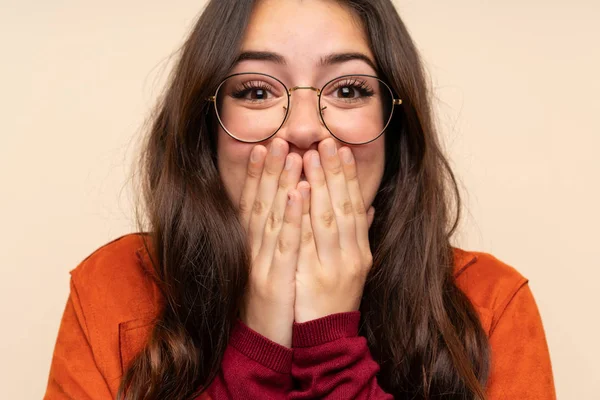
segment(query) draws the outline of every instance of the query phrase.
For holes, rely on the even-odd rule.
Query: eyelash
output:
[[[352,80],[348,79],[345,81],[336,82],[332,90],[334,91],[340,88],[349,86],[355,88],[359,91],[362,96],[369,97],[374,95],[373,89],[364,81],[359,80],[355,78]]]
[[[258,89],[266,91],[271,91],[273,87],[263,82],[244,82],[241,86],[235,89],[231,95],[233,98],[240,99],[245,98],[245,96],[249,91]]]

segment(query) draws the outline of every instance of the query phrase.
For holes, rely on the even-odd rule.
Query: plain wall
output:
[[[559,399],[596,399],[600,380],[598,328],[599,280],[598,232],[600,199],[598,153],[600,146],[600,49],[600,2],[589,0],[558,1],[404,0],[395,2],[423,55],[432,80],[441,133],[463,188],[466,212],[456,243],[467,249],[489,251],[528,277],[545,323]],[[135,229],[132,210],[134,193],[129,182],[141,127],[169,71],[168,57],[180,44],[205,2],[185,0],[173,3],[164,1],[0,0],[0,89],[1,136],[0,151],[1,203],[0,355],[0,399],[38,399],[44,394],[55,339],[68,292],[69,271],[100,245]]]

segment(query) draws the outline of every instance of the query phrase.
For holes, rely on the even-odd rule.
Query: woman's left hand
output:
[[[299,189],[303,196],[302,239],[296,274],[295,320],[298,324],[332,314],[358,310],[360,305],[366,278],[372,264],[372,257],[367,233],[373,221],[374,211],[372,207],[367,212],[359,185],[355,160],[349,147],[344,147],[337,150],[335,141],[329,137],[320,143],[318,152],[309,150],[304,156],[304,171],[309,184],[300,182]]]

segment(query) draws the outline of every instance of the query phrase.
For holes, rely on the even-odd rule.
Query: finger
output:
[[[357,170],[354,156],[350,148],[344,146],[340,151],[343,162],[344,173],[346,178],[349,195],[353,206],[355,223],[355,233],[357,242],[361,253],[365,253],[370,250],[368,235],[368,231],[370,226],[367,216],[366,208],[364,202],[358,179]]]
[[[284,279],[283,284],[287,278],[291,281],[295,278],[296,267],[298,260],[300,247],[303,204],[302,196],[298,190],[292,188],[286,197],[286,202],[282,226],[277,239],[277,244],[273,256],[272,268],[269,272],[270,275],[279,279]]]
[[[303,202],[302,213],[302,231],[301,248],[310,248],[309,251],[316,250],[315,244],[314,244],[312,228],[310,220],[310,185],[307,181],[303,181],[298,184],[298,189],[301,194]]]
[[[302,221],[301,232],[301,239],[299,257],[297,267],[297,272],[300,272],[304,276],[310,276],[311,274],[310,268],[314,266],[313,260],[315,260],[317,256],[317,252],[312,229],[310,210],[311,194],[310,185],[307,181],[303,181],[298,184],[298,188],[303,198]]]
[[[278,186],[272,206],[267,218],[263,238],[262,247],[266,254],[272,255],[277,245],[277,241],[282,227],[284,213],[288,200],[288,194],[292,189],[296,189],[301,173],[301,167],[302,163],[299,154],[291,153],[286,156],[285,165],[278,182]]]
[[[331,204],[334,213],[339,234],[339,245],[341,249],[348,251],[356,249],[357,245],[357,241],[355,227],[355,216],[353,208],[353,204],[350,197],[344,169],[336,143],[332,138],[328,138],[320,143],[319,149]]]
[[[248,225],[249,223],[253,205],[258,189],[267,151],[265,147],[261,145],[257,145],[252,149],[247,168],[247,174],[239,203],[239,210],[241,223],[247,234],[248,232]]]
[[[340,247],[338,232],[335,215],[331,203],[325,176],[321,163],[319,153],[315,151],[310,151],[305,153],[304,162],[305,173],[311,188],[310,197],[310,220],[316,248],[319,255],[319,259],[324,260],[336,257],[336,253]]]
[[[279,187],[279,179],[284,166],[286,156],[288,149],[287,142],[281,139],[277,138],[271,142],[265,161],[261,176],[257,194],[254,200],[251,214],[248,226],[249,238],[251,244],[253,260],[260,249],[262,244],[266,221],[272,209],[273,203]],[[280,216],[283,215],[284,209],[277,210]]]
[[[309,182],[305,181],[302,181],[298,183],[297,188],[301,194],[302,195],[303,203],[303,215],[309,214],[310,212],[310,186]]]

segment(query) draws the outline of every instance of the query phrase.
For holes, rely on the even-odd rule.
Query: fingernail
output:
[[[257,147],[256,147],[252,150],[251,155],[251,162],[255,163],[256,162],[259,160],[259,152]]]
[[[329,141],[325,143],[326,149],[326,151],[329,156],[334,156],[337,150],[335,143],[333,141]]]
[[[321,163],[320,162],[320,158],[318,153],[314,153],[312,157],[312,163],[314,167],[320,167]]]
[[[272,155],[277,156],[279,155],[281,151],[281,147],[280,144],[273,142],[272,142],[270,147],[271,153]]]
[[[286,157],[285,170],[290,170],[292,166],[293,162],[292,158],[289,155]]]
[[[346,164],[351,164],[353,159],[352,152],[350,151],[351,150],[347,148],[341,153],[343,153],[342,155],[343,159]]]

